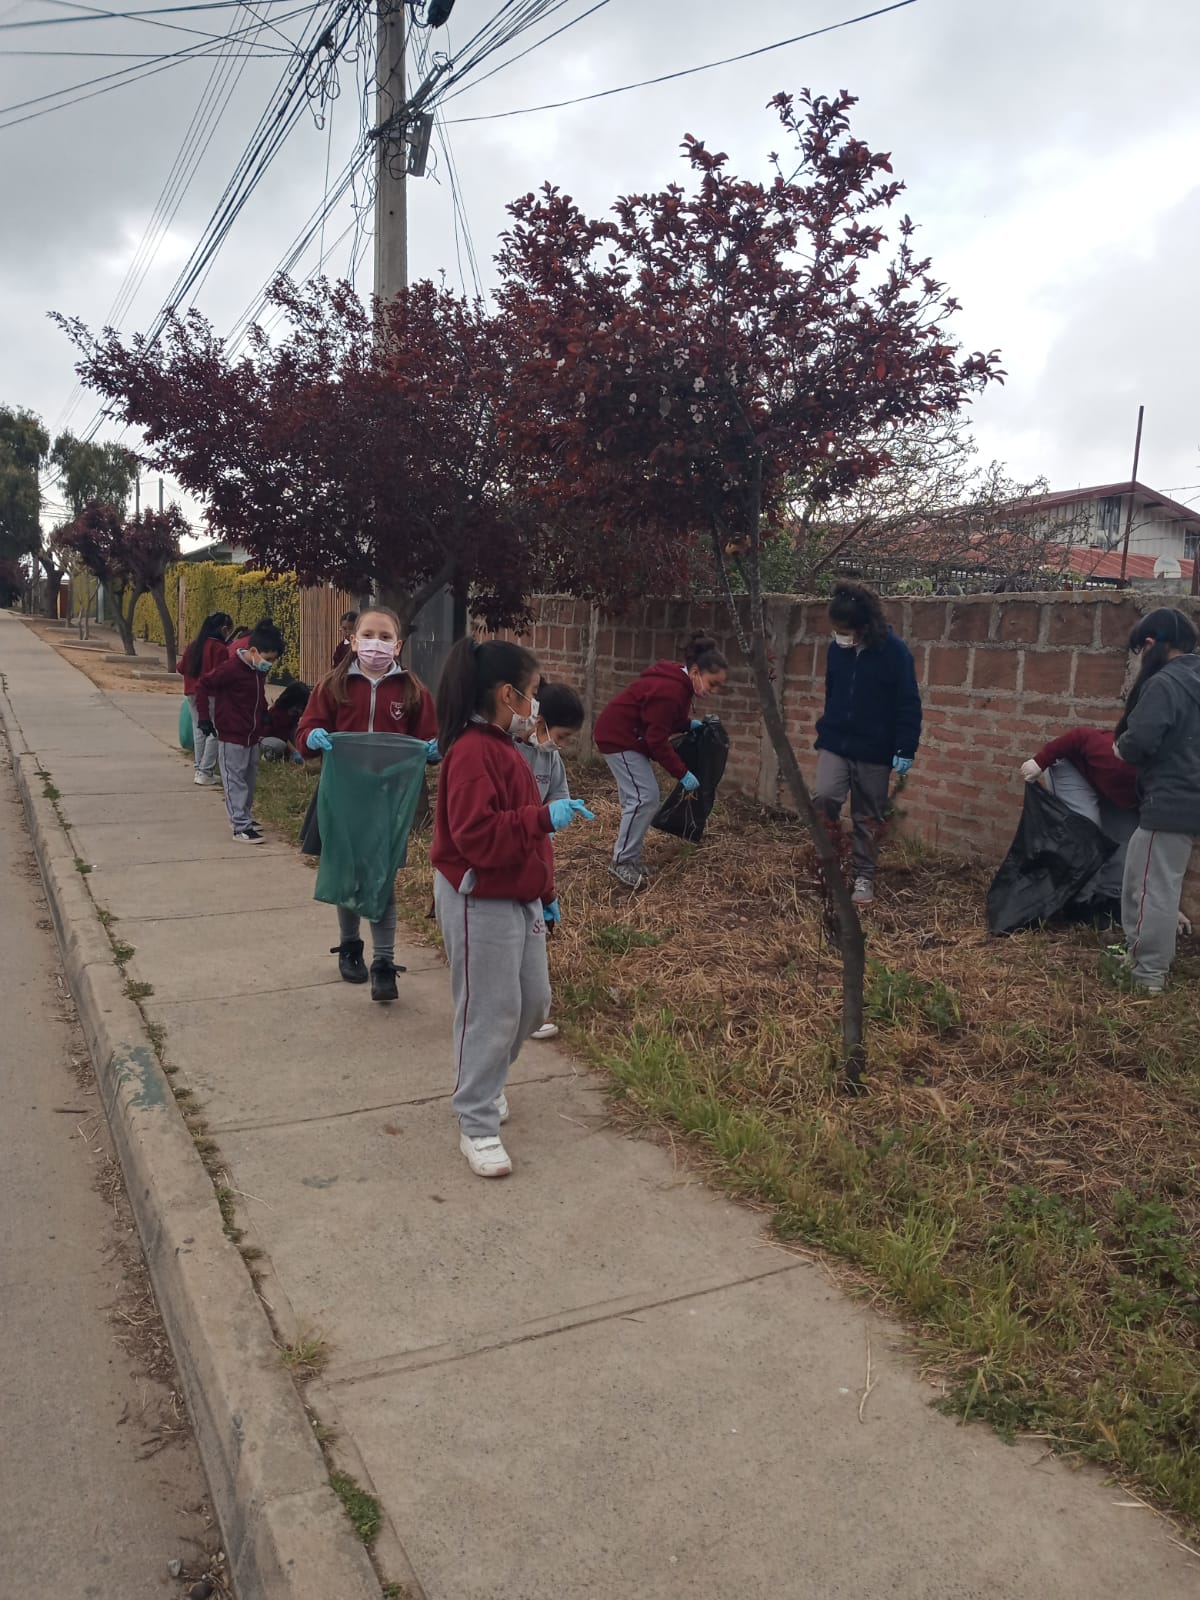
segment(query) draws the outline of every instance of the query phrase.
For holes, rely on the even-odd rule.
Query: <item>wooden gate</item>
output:
[[[300,675],[304,682],[313,685],[330,670],[334,651],[341,638],[340,619],[345,612],[356,609],[354,597],[344,590],[325,585],[302,589],[300,593]]]

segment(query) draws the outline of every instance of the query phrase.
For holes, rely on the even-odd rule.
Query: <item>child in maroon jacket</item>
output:
[[[207,737],[200,732],[196,706],[196,686],[200,677],[226,659],[228,654],[227,643],[234,622],[227,613],[217,611],[207,616],[197,636],[184,651],[176,669],[184,678],[184,693],[192,713],[194,761],[194,783],[199,786],[217,786],[218,741],[215,737]]]
[[[296,731],[295,744],[303,756],[311,757],[332,748],[331,732],[402,735],[426,742],[431,760],[438,759],[436,714],[432,698],[419,678],[401,667],[402,638],[398,615],[387,607],[373,605],[357,615],[346,656],[315,686]],[[330,950],[338,956],[340,977],[349,983],[371,983],[371,999],[385,1004],[397,999],[395,941],[397,913],[394,892],[381,920],[370,925],[374,955],[369,972],[365,963],[360,917],[348,907],[338,906],[339,944]]]
[[[288,685],[274,703],[267,708],[263,719],[261,742],[261,758],[268,761],[281,761],[290,756],[293,761],[301,763],[302,759],[295,747],[298,725],[312,692],[307,684],[296,682]]]
[[[531,769],[513,741],[528,738],[537,726],[539,670],[534,656],[512,642],[463,640],[450,652],[439,685],[438,718],[444,763],[438,789],[432,860],[435,871],[435,909],[450,967],[454,1006],[455,1108],[460,1124],[460,1148],[474,1173],[485,1178],[504,1177],[513,1170],[498,1130],[508,1116],[505,1082],[525,1040],[546,1020],[550,1002],[545,930],[546,917],[557,919],[550,835],[579,816],[592,817],[581,801],[564,797],[543,805]]]
[[[235,840],[247,843],[261,843],[264,837],[254,824],[253,813],[262,726],[267,703],[265,689],[266,675],[282,654],[286,644],[273,622],[265,619],[250,633],[247,645],[201,676],[196,685],[196,709],[199,729],[207,738],[215,735],[227,809]]]
[[[658,781],[650,761],[655,760],[688,791],[699,787],[699,780],[688,771],[670,741],[689,729],[693,696],[705,698],[726,683],[727,663],[712,638],[697,632],[686,646],[684,664],[663,660],[647,668],[635,682],[611,700],[596,722],[594,738],[616,780],[623,813],[609,874],[631,889],[641,889],[649,882],[641,863],[644,839],[661,802]]]

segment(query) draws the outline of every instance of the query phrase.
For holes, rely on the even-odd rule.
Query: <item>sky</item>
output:
[[[849,19],[887,0],[604,0],[564,0],[556,15],[480,68],[481,74],[568,20],[583,18],[557,38],[443,104],[449,145],[484,290],[508,201],[550,179],[598,213],[619,194],[687,180],[678,145],[688,132],[729,153],[734,171],[761,176],[779,135],[767,102],[780,89],[855,93],[854,132],[888,152],[934,269],[963,305],[953,327],[966,348],[1000,349],[1009,378],[975,406],[979,449],[1024,482],[1043,476],[1054,490],[1128,479],[1138,404],[1147,408],[1139,478],[1161,492],[1200,503],[1200,410],[1192,394],[1197,352],[1196,266],[1200,242],[1200,103],[1193,70],[1200,57],[1200,6],[1187,0],[927,0],[734,65],[564,109],[475,121],[716,60]],[[204,150],[149,263],[138,293],[114,321],[127,334],[149,326],[210,216],[304,26],[318,13],[297,0],[254,0],[254,16],[274,22],[236,47],[252,59],[179,61],[141,82],[71,104],[37,98],[136,63],[136,55],[210,46],[193,28],[218,33],[251,27],[250,5],[182,13],[154,0],[141,20],[116,17],[66,0],[0,0],[0,402],[35,409],[52,429],[91,425],[98,402],[75,387],[71,346],[45,313],[57,309],[97,329],[108,321],[181,149]],[[232,330],[270,276],[359,141],[362,59],[337,63],[338,98],[311,105],[235,223],[193,302],[222,334]],[[408,182],[410,273],[472,287],[463,240],[457,237],[447,155],[435,140],[429,176]],[[371,291],[370,198],[362,188],[361,226],[346,203],[325,224],[326,273],[346,276],[357,239],[359,291]],[[416,42],[454,54],[503,0],[457,0],[448,28],[415,31],[409,66],[417,74]],[[203,93],[217,85],[229,95],[211,126],[195,121]],[[321,239],[299,261],[299,276],[316,269]]]

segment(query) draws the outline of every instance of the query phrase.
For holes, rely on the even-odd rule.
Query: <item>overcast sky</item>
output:
[[[918,0],[904,9],[740,64],[567,109],[449,127],[464,205],[486,286],[506,201],[551,178],[595,211],[623,192],[687,178],[677,152],[685,132],[729,151],[735,171],[762,173],[778,129],[764,104],[781,88],[856,93],[855,131],[889,151],[936,271],[963,303],[957,333],[969,348],[1000,347],[1011,378],[977,407],[980,447],[1023,479],[1044,475],[1055,489],[1127,478],[1138,402],[1147,408],[1141,479],[1184,500],[1200,499],[1200,417],[1192,394],[1197,363],[1196,262],[1200,244],[1200,113],[1194,75],[1200,55],[1200,3],[1171,0]],[[211,62],[186,62],[135,85],[5,128],[21,111],[0,112],[0,402],[30,406],[54,426],[85,427],[97,408],[85,394],[71,411],[72,350],[44,314],[53,308],[104,324],[214,68]],[[571,97],[744,51],[871,10],[871,0],[609,0],[591,18],[445,106],[446,118],[477,116]],[[234,325],[323,195],[327,155],[336,175],[359,136],[357,66],[343,62],[330,133],[306,115],[231,233],[195,302],[223,333]],[[248,10],[166,11],[154,23],[105,18],[61,26],[84,9],[56,0],[0,0],[0,107],[131,65],[114,53],[174,51],[197,42],[178,25],[219,31],[247,25]],[[118,322],[127,333],[149,324],[212,211],[285,64],[284,55],[245,61],[209,146],[133,304]],[[435,147],[431,177],[409,183],[411,274],[461,280],[446,159]],[[459,0],[437,47],[459,48],[501,0]],[[354,230],[330,251],[326,271],[346,274]],[[354,220],[344,205],[325,227],[327,250]],[[300,0],[255,0],[258,12],[282,19]],[[299,16],[260,38],[279,47],[304,25]],[[593,0],[568,0],[543,32],[586,10]],[[16,51],[113,52],[106,59]],[[370,240],[357,283],[370,291]]]

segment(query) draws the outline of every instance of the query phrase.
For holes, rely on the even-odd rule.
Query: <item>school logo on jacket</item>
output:
[[[389,707],[392,718],[397,721],[403,721],[406,716],[406,712],[405,708],[401,703],[393,701]]]

